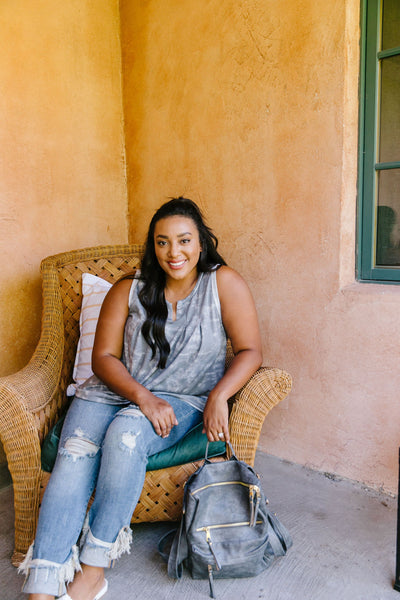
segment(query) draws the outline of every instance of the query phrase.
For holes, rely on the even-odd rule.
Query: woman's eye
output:
[[[166,245],[166,241],[161,240],[160,239],[157,243],[158,246],[162,246],[162,247]]]
[[[190,242],[191,240],[189,238],[185,238],[181,240],[181,243],[186,244]]]

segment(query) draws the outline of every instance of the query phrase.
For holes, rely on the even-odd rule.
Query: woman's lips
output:
[[[186,260],[180,260],[182,261],[178,261],[172,262],[173,261],[168,262],[169,267],[172,269],[180,269],[186,262]]]

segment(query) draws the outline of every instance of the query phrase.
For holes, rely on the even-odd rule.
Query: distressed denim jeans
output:
[[[43,593],[57,596],[66,592],[66,583],[73,580],[75,571],[80,570],[80,563],[101,567],[111,567],[113,561],[125,552],[129,552],[132,537],[130,521],[143,487],[148,457],[175,444],[193,427],[202,421],[202,412],[175,397],[161,395],[173,406],[178,422],[167,438],[162,438],[156,434],[151,423],[135,405],[124,407],[75,398],[70,407],[62,430],[57,459],[42,502],[35,540],[20,568],[27,576],[22,590],[27,593]],[[87,515],[87,505],[95,488],[94,501]]]

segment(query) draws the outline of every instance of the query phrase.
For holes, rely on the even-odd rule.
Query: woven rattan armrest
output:
[[[41,481],[41,440],[60,413],[61,407],[56,408],[56,400],[63,354],[63,332],[62,311],[46,306],[46,299],[44,295],[43,318],[47,323],[42,329],[41,337],[34,354],[28,364],[17,373],[0,378],[0,438],[4,447],[9,470],[12,476],[14,491],[15,531],[16,544],[13,562],[18,563],[20,558],[26,551],[27,540],[31,540],[34,536],[39,499],[37,491]]]
[[[286,372],[278,368],[266,367],[261,367],[250,379],[244,387],[236,394],[230,417],[230,430],[231,442],[238,457],[253,466],[259,439],[264,421],[269,411],[288,395],[292,386],[292,377]]]
[[[27,409],[25,399],[21,395],[17,377],[11,382],[3,378],[0,382],[0,438],[3,444],[9,469],[13,479],[14,495],[14,510],[16,515],[15,526],[16,552],[26,553],[26,540],[33,538],[36,523],[36,519],[31,516],[36,515],[38,510],[38,496],[36,492],[40,483],[41,474],[40,457],[41,451],[39,437],[34,417]]]
[[[4,447],[9,470],[12,476],[14,492],[15,532],[15,551],[12,564],[18,564],[23,556],[27,549],[27,541],[32,540],[35,532],[39,498],[37,493],[41,479],[41,447],[36,415],[28,408],[29,402],[26,395],[27,379],[31,379],[31,392],[37,390],[38,396],[44,393],[41,384],[42,378],[29,365],[14,376],[0,378],[0,438]]]

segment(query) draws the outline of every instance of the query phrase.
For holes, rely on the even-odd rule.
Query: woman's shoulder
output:
[[[130,291],[134,280],[125,278],[114,283],[108,292],[105,301],[107,304],[120,302],[128,304],[128,300],[130,295]]]
[[[124,278],[114,283],[110,291],[112,290],[114,294],[124,294],[129,293],[130,287],[131,289],[132,284],[135,279],[133,278]]]
[[[235,284],[239,285],[243,284],[246,285],[244,280],[242,276],[238,272],[232,268],[226,265],[222,265],[217,268],[216,272],[216,276],[218,284],[225,285],[235,285]]]
[[[242,276],[237,271],[230,267],[223,265],[216,272],[216,278],[219,297],[222,302],[225,300],[230,301],[232,300],[232,296],[236,295],[240,295],[243,293],[248,293],[249,289],[247,284]]]

